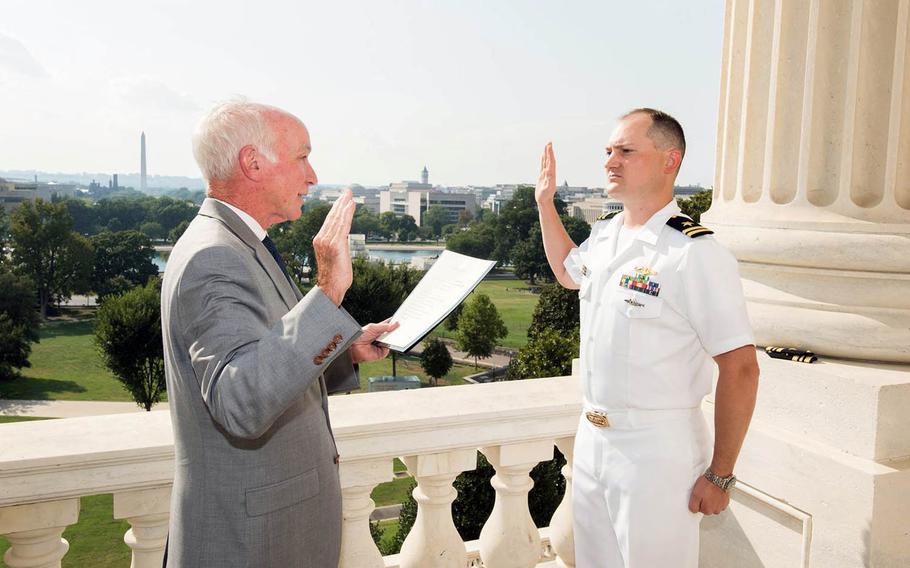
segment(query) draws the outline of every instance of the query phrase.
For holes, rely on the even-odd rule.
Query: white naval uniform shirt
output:
[[[585,406],[604,410],[693,408],[699,406],[703,397],[711,391],[714,356],[754,343],[735,257],[710,235],[692,238],[665,224],[667,220],[681,211],[674,200],[652,216],[628,244],[618,251],[616,243],[624,212],[609,220],[596,222],[588,239],[570,252],[564,264],[569,274],[580,287],[581,335],[580,358]]]

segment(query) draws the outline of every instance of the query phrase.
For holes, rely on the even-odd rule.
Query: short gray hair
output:
[[[229,179],[238,161],[239,153],[243,147],[250,145],[271,162],[275,161],[274,145],[276,137],[267,115],[274,112],[283,113],[280,109],[267,105],[251,102],[243,98],[239,98],[218,104],[199,122],[193,136],[193,151],[195,159],[205,179],[210,183],[215,180],[222,181]]]

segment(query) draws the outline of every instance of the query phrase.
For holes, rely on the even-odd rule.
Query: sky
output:
[[[149,174],[200,177],[191,153],[191,134],[200,117],[216,102],[240,96],[281,107],[299,116],[310,130],[313,146],[312,162],[322,183],[378,185],[417,179],[426,164],[431,183],[448,186],[535,182],[544,143],[554,142],[559,183],[602,188],[604,149],[617,116],[634,107],[651,106],[674,114],[686,130],[688,151],[677,183],[712,186],[723,30],[723,0],[568,1],[505,0],[365,1],[194,1],[148,0],[144,2],[4,0],[0,26],[0,170],[29,169],[57,172],[138,172],[140,131],[147,133]]]

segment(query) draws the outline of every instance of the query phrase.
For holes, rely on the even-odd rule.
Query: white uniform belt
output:
[[[617,428],[621,429],[634,428],[691,417],[696,413],[701,411],[700,407],[673,409],[632,409],[606,410],[585,406],[584,415],[593,425],[602,428]]]

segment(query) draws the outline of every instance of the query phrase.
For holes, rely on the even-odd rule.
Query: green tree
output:
[[[319,202],[305,209],[300,218],[292,222],[286,222],[275,225],[269,229],[269,233],[287,266],[289,272],[300,284],[305,276],[307,267],[310,271],[310,278],[316,278],[318,269],[315,260],[313,245],[313,239],[322,226],[331,206],[324,202]]]
[[[357,321],[363,323],[378,322],[392,316],[419,280],[420,272],[403,265],[396,266],[373,262],[358,258],[352,261],[353,281],[343,300],[342,305]]]
[[[529,339],[533,339],[541,332],[549,328],[567,336],[577,330],[580,324],[580,310],[578,294],[577,290],[568,289],[557,283],[552,283],[542,288],[539,298],[532,315],[532,320],[527,333]]]
[[[111,297],[99,308],[95,324],[95,343],[105,365],[130,393],[138,405],[149,411],[166,390],[160,312],[160,283],[157,279],[141,287],[135,288],[119,296]]]
[[[496,307],[487,295],[482,293],[477,293],[466,304],[459,319],[458,328],[456,335],[459,348],[475,358],[475,368],[477,368],[477,359],[488,357],[492,354],[498,340],[506,336],[508,331]]]
[[[448,215],[445,209],[439,205],[433,205],[427,209],[424,215],[423,225],[430,228],[434,237],[438,238],[442,233],[442,228],[448,221]]]
[[[97,213],[92,203],[84,199],[77,199],[72,198],[63,200],[69,214],[73,221],[73,230],[82,235],[91,235],[98,232],[97,221]]]
[[[40,319],[35,308],[34,284],[26,278],[17,276],[0,268],[0,380],[12,379],[18,376],[18,369],[31,366],[28,358],[31,352],[31,344],[40,341],[38,335]]]
[[[398,242],[408,242],[416,239],[419,231],[419,229],[414,218],[409,215],[403,215],[399,220],[397,235]]]
[[[538,211],[534,195],[535,191],[533,186],[522,186],[515,191],[513,198],[503,205],[501,212],[494,226],[495,241],[494,258],[503,263],[511,263],[513,249],[519,243],[528,239],[534,225],[538,223]],[[566,215],[567,208],[565,202],[557,196],[554,201],[557,212],[560,216]]]
[[[169,231],[167,239],[171,243],[176,243],[186,230],[191,222],[189,221],[183,221],[175,227]]]
[[[380,229],[387,240],[390,240],[397,235],[400,225],[399,219],[394,212],[388,211],[381,213],[379,217]]]
[[[490,259],[494,259],[495,242],[494,223],[474,223],[466,231],[458,231],[450,235],[446,240],[446,249],[477,258]]]
[[[142,222],[139,228],[139,232],[151,239],[158,240],[163,239],[167,234],[167,233],[160,223],[153,221]]]
[[[526,239],[518,242],[512,250],[511,258],[516,276],[528,280],[531,285],[535,284],[538,278],[552,281],[554,277],[545,253],[539,221],[535,221]],[[572,241],[580,244],[590,235],[590,226],[583,219],[562,215],[561,220]]]
[[[158,274],[158,268],[153,261],[155,253],[150,240],[145,234],[135,231],[125,231],[117,233],[104,232],[91,238],[95,254],[91,286],[101,301],[113,294],[118,294],[137,286],[145,285],[150,278]]]
[[[446,330],[453,332],[457,330],[458,326],[458,321],[463,310],[464,303],[460,303],[448,316],[444,321],[443,324]]]
[[[12,216],[11,232],[13,247],[12,263],[18,272],[30,278],[35,283],[41,318],[46,317],[48,305],[52,302],[64,300],[76,292],[87,290],[92,266],[93,254],[88,240],[72,231],[72,220],[64,203],[50,203],[39,199],[32,202],[24,202]]]
[[[712,201],[712,190],[706,190],[692,195],[685,199],[677,200],[683,214],[691,218],[696,222],[700,222],[701,214],[710,208]]]
[[[575,330],[569,334],[553,329],[544,329],[536,334],[534,338],[529,341],[510,362],[506,376],[506,380],[517,380],[543,377],[566,376],[571,374],[572,359],[578,357],[579,351],[579,331]]]
[[[351,234],[364,234],[368,240],[382,235],[380,227],[379,217],[373,213],[366,207],[362,205],[358,205],[352,222]]]
[[[10,220],[4,207],[0,204],[0,269],[7,263],[7,247],[10,237]]]
[[[438,338],[434,338],[424,342],[424,347],[420,357],[421,366],[424,370],[433,380],[434,386],[438,384],[438,379],[445,376],[450,370],[453,364],[452,358],[445,343]]]

